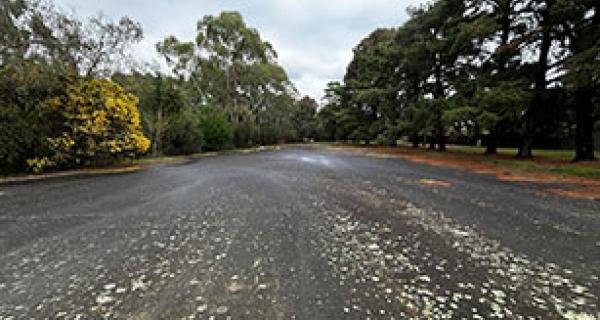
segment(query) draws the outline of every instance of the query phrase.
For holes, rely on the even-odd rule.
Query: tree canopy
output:
[[[274,143],[294,139],[289,123],[295,104],[297,92],[284,69],[276,62],[277,54],[271,44],[262,39],[258,31],[246,25],[241,15],[237,12],[224,12],[217,16],[206,16],[198,22],[196,38],[192,41],[183,41],[171,36],[157,44],[157,50],[163,55],[175,74],[189,85],[192,104],[207,105],[219,108],[228,115],[228,119],[234,126],[234,145],[239,146],[248,146],[258,143]]]
[[[156,44],[157,53],[164,58],[169,70],[142,66],[131,58],[131,47],[143,38],[142,25],[126,16],[115,21],[99,15],[83,21],[65,13],[51,2],[34,0],[5,0],[0,5],[0,172],[34,171],[103,164],[144,155],[152,156],[190,154],[206,150],[314,140],[346,140],[392,145],[405,138],[416,147],[423,145],[445,151],[447,143],[485,143],[488,154],[495,154],[498,146],[519,146],[518,156],[530,157],[534,147],[575,147],[577,160],[594,160],[594,133],[598,131],[600,76],[600,14],[597,0],[437,0],[408,10],[409,18],[403,25],[376,29],[355,47],[344,78],[328,85],[322,105],[310,97],[301,97],[283,67],[278,63],[276,49],[236,11],[204,16],[196,24],[196,37],[182,41],[171,35]]]
[[[547,0],[438,0],[409,10],[410,19],[400,27],[376,30],[357,45],[343,82],[332,84],[327,91],[326,105],[319,113],[319,124],[323,138],[395,144],[398,139],[407,138],[415,146],[427,142],[430,148],[444,150],[448,139],[457,143],[484,140],[489,154],[495,154],[498,144],[519,146],[519,156],[531,157],[533,146],[558,147],[569,145],[565,141],[574,140],[577,153],[576,160],[594,160],[593,135],[598,126],[598,69],[600,38],[598,25],[600,14],[597,1]]]
[[[272,45],[263,39],[257,30],[247,26],[239,12],[224,12],[216,16],[205,15],[197,24],[197,35],[191,42],[181,41],[170,35],[155,46],[172,70],[168,71],[141,66],[130,58],[130,48],[144,37],[141,25],[128,17],[113,21],[101,15],[83,21],[66,14],[50,2],[27,0],[7,0],[0,4],[0,102],[0,157],[1,172],[36,171],[105,164],[147,154],[152,156],[190,154],[203,151],[312,139],[316,134],[316,101],[307,98],[301,99],[286,72],[277,62],[277,55]]]

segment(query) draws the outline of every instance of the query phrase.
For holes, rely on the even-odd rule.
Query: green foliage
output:
[[[23,171],[27,169],[26,160],[48,153],[44,140],[51,135],[57,126],[56,114],[47,108],[46,104],[49,99],[65,94],[66,80],[64,75],[59,67],[31,61],[24,61],[0,67],[0,172],[4,173],[18,171]]]
[[[200,152],[203,143],[201,130],[199,128],[196,112],[190,102],[184,98],[187,92],[186,84],[181,81],[160,75],[134,73],[130,75],[115,74],[114,79],[136,94],[140,99],[139,107],[144,133],[152,139],[151,155],[156,157],[163,154],[172,155],[190,154]]]
[[[5,173],[29,170],[41,171],[47,168],[61,168],[103,163],[145,152],[148,141],[140,132],[136,98],[123,92],[119,87],[110,82],[94,80],[94,76],[105,76],[122,66],[127,49],[141,38],[141,27],[129,18],[123,18],[117,23],[98,17],[83,22],[63,13],[50,2],[23,0],[7,0],[0,4],[0,115],[0,172]]]
[[[234,128],[233,140],[230,145],[232,147],[246,148],[251,147],[259,142],[255,142],[259,138],[261,134],[257,128],[257,124],[253,121],[243,121],[237,123]]]
[[[207,15],[198,22],[196,38],[185,42],[171,36],[157,44],[157,49],[165,58],[177,78],[150,73],[113,74],[116,70],[128,71],[128,50],[144,36],[140,25],[126,16],[115,22],[100,16],[83,21],[63,13],[50,2],[27,0],[5,0],[0,6],[0,172],[25,171],[28,159],[31,169],[40,170],[49,167],[69,167],[109,162],[144,152],[148,143],[141,131],[152,140],[150,151],[153,156],[196,153],[203,147],[214,150],[313,139],[350,140],[391,145],[405,136],[415,143],[426,140],[444,150],[447,136],[457,141],[484,139],[492,152],[500,141],[517,145],[514,136],[522,140],[521,155],[527,155],[535,140],[575,138],[578,160],[593,160],[593,132],[598,129],[600,112],[600,8],[596,0],[438,0],[409,10],[410,19],[400,27],[377,29],[357,45],[342,83],[331,83],[326,91],[325,103],[320,109],[316,101],[306,97],[301,99],[284,69],[277,62],[275,49],[236,12],[224,12],[215,16]],[[111,82],[102,80],[110,77],[126,90]]]
[[[316,119],[318,104],[315,100],[307,96],[295,103],[291,121],[293,128],[294,140],[299,141],[306,139],[313,139],[317,138],[317,123]]]
[[[326,90],[327,103],[318,114],[318,128],[321,139],[354,140],[391,144],[401,137],[407,137],[415,146],[426,140],[443,151],[448,137],[454,142],[484,140],[488,146],[486,152],[495,153],[499,142],[517,145],[521,139],[522,155],[530,155],[534,140],[547,144],[550,139],[564,141],[576,131],[577,159],[593,159],[593,134],[599,111],[600,12],[599,2],[592,0],[481,0],[475,1],[453,0],[437,0],[409,10],[410,19],[400,27],[391,29],[377,29],[357,45],[342,84],[337,82]]]
[[[228,120],[226,113],[214,107],[206,106],[200,109],[200,116],[199,125],[204,138],[205,149],[211,151],[215,151],[227,149],[232,147],[232,143],[234,132],[234,128]]]
[[[149,151],[152,156],[188,154],[199,152],[203,147],[214,150],[233,147],[296,141],[315,136],[317,103],[308,99],[296,101],[297,93],[286,72],[276,61],[276,53],[270,44],[262,39],[257,30],[246,25],[238,12],[224,12],[217,16],[205,16],[197,25],[197,37],[187,43],[170,36],[156,46],[178,78],[163,76],[156,72],[128,72],[129,47],[143,37],[141,25],[125,16],[114,22],[100,15],[84,21],[62,13],[51,1],[7,0],[0,5],[0,102],[0,171],[4,173],[28,170],[40,171],[49,168],[65,168],[108,163]],[[121,86],[103,79],[110,78]]]
[[[157,45],[157,49],[165,58],[176,74],[190,84],[191,89],[188,93],[193,105],[211,105],[223,110],[234,128],[233,142],[235,146],[244,147],[260,144],[275,143],[294,139],[295,135],[290,130],[293,104],[296,92],[284,69],[276,63],[276,53],[270,44],[262,39],[258,31],[246,25],[241,15],[236,12],[224,12],[217,16],[206,16],[198,23],[195,41],[183,42],[173,37],[168,37]]]
[[[197,153],[202,151],[204,143],[203,131],[199,124],[199,120],[195,112],[188,108],[186,108],[176,115],[172,116],[170,120],[169,126],[166,130],[164,137],[166,142],[163,145],[163,153],[167,155],[188,155]]]
[[[339,111],[338,105],[329,103],[320,109],[317,115],[317,135],[318,139],[328,141],[342,140],[341,134],[338,134],[338,129],[340,128],[338,125],[338,119],[337,115]]]
[[[479,104],[479,110],[474,114],[477,121],[484,128],[490,129],[498,125],[501,120],[518,121],[520,114],[525,107],[531,100],[531,94],[523,89],[522,83],[508,82],[501,82],[492,87],[484,87],[477,90],[474,101]]]
[[[131,46],[141,40],[144,35],[140,24],[126,17],[121,18],[115,22],[101,15],[85,20],[79,20],[74,17],[64,13],[50,1],[24,0],[7,0],[0,3],[0,36],[2,40],[0,47],[0,60],[3,64],[13,59],[32,59],[58,62],[87,78],[110,76],[115,70],[128,69],[129,57],[128,53]]]

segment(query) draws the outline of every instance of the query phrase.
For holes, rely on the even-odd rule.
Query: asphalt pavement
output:
[[[132,173],[54,179],[0,186],[0,319],[427,319],[600,319],[600,202],[573,199],[540,193],[540,185],[501,181],[467,171],[330,150],[324,147],[291,147],[279,151],[245,154],[234,153],[177,164],[164,165]]]

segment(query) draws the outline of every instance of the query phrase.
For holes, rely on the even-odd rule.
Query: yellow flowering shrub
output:
[[[51,151],[51,155],[47,157],[27,160],[29,167],[36,172],[41,172],[44,168],[53,166],[68,167],[102,164],[120,159],[133,157],[146,152],[150,145],[150,141],[143,135],[140,120],[140,116],[137,106],[139,101],[135,95],[126,92],[117,84],[108,80],[98,80],[94,79],[67,86],[67,93],[64,97],[54,98],[47,102],[47,108],[52,108],[59,116],[63,122],[63,129],[61,133],[47,139],[48,147]]]

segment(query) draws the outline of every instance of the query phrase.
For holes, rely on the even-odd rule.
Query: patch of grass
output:
[[[424,157],[442,160],[446,159],[454,161],[458,163],[462,161],[469,163],[480,163],[498,167],[508,170],[516,170],[524,172],[540,173],[584,178],[593,179],[600,179],[600,162],[592,163],[575,163],[571,162],[575,154],[573,150],[534,150],[534,158],[530,159],[520,159],[513,156],[518,152],[516,148],[502,148],[498,149],[498,155],[489,156],[484,154],[485,148],[481,147],[463,146],[452,145],[448,147],[449,152],[430,151],[424,148],[414,149],[405,145],[397,148],[391,147],[390,150],[395,150],[400,154],[413,154]],[[359,148],[365,148],[365,146],[353,145]],[[597,157],[600,158],[600,152],[597,152]],[[344,145],[343,143],[334,145]]]
[[[490,163],[504,167],[511,168],[523,171],[528,171],[548,173],[558,174],[562,175],[596,179],[600,179],[600,164],[592,166],[587,166],[572,164],[551,164],[539,163],[529,160],[518,160],[491,160]]]
[[[576,156],[574,150],[538,150],[534,149],[534,159],[525,159],[509,158],[517,153],[517,148],[499,148],[498,153],[500,157],[505,156],[501,159],[498,157],[493,157],[485,161],[492,164],[523,171],[528,171],[557,174],[562,175],[596,179],[600,179],[600,164],[582,164],[569,162]],[[459,154],[480,155],[484,153],[485,148],[465,146],[450,146],[449,150]],[[600,159],[600,152],[596,152],[596,156]]]

